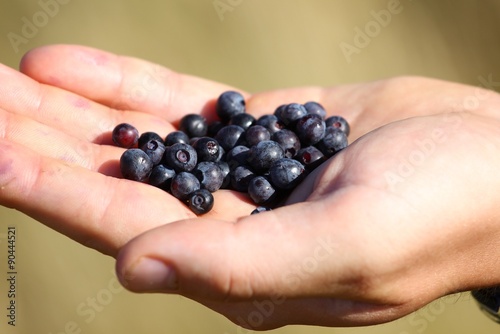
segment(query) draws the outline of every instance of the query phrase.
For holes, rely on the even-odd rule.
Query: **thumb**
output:
[[[117,274],[123,285],[131,291],[177,293],[196,300],[213,301],[244,300],[250,298],[278,295],[290,297],[331,294],[332,282],[327,283],[331,278],[332,264],[339,266],[340,261],[334,261],[333,254],[338,254],[340,246],[333,242],[331,235],[331,222],[323,225],[325,208],[320,208],[322,202],[303,202],[266,212],[242,218],[235,222],[227,222],[201,218],[180,221],[162,226],[144,233],[131,241],[122,248],[117,258]]]

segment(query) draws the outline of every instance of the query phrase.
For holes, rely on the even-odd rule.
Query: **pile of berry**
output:
[[[153,132],[139,133],[135,127],[126,123],[118,124],[112,132],[113,142],[118,146],[126,148],[120,159],[120,169],[124,178],[147,183],[165,190],[188,205],[195,214],[204,214],[212,209],[214,202],[212,193],[220,189],[229,189],[248,193],[249,197],[259,206],[253,213],[269,210],[279,204],[287,194],[301,182],[308,173],[348,145],[349,124],[340,116],[326,117],[326,110],[319,104],[313,101],[303,104],[293,103],[279,106],[272,114],[265,115],[257,119],[245,112],[245,99],[239,92],[227,91],[220,95],[217,101],[216,110],[219,120],[209,124],[204,117],[197,114],[190,114],[183,117],[180,122],[179,130],[170,133],[164,138]]]

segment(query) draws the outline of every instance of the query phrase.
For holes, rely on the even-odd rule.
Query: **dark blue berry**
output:
[[[186,201],[189,197],[189,195],[195,191],[200,189],[201,186],[199,180],[192,173],[186,172],[177,173],[173,178],[171,182],[171,186],[170,191],[172,195],[182,201]]]
[[[211,123],[210,123],[208,127],[208,131],[207,135],[210,137],[214,137],[221,128],[225,126],[225,125],[223,122],[219,121],[215,121]]]
[[[310,146],[300,149],[295,157],[295,159],[302,163],[307,170],[312,170],[319,166],[325,159],[324,155],[319,149],[314,146]]]
[[[246,130],[245,137],[247,145],[250,147],[255,145],[262,141],[269,140],[270,140],[271,136],[270,133],[264,126],[260,125],[253,125]]]
[[[268,130],[271,135],[276,132],[279,131],[284,128],[284,124],[280,121],[276,115],[265,115],[263,116],[262,116],[258,119],[257,120],[255,124],[260,125],[264,127]]]
[[[246,164],[248,155],[249,153],[249,148],[246,146],[238,145],[233,148],[227,153],[225,161],[227,162],[231,170],[232,169],[233,169],[240,165]]]
[[[296,121],[307,114],[307,110],[305,108],[302,104],[295,103],[291,103],[291,104],[286,105],[277,116],[283,123],[287,126],[293,127]]]
[[[191,172],[197,177],[201,184],[201,188],[209,190],[210,192],[214,192],[220,189],[224,181],[224,177],[223,173],[221,169],[217,163],[213,162],[204,161],[197,164],[197,166]]]
[[[216,112],[222,122],[228,122],[234,115],[245,113],[245,101],[243,96],[239,92],[233,91],[226,91],[220,95],[217,101],[216,106]]]
[[[313,145],[320,141],[324,136],[326,127],[325,123],[321,117],[315,114],[307,114],[298,120],[296,124],[295,131],[301,142],[302,146],[308,146]]]
[[[163,140],[162,138],[158,133],[154,132],[145,132],[141,134],[138,140],[138,147],[140,148],[144,146],[145,144],[151,140],[157,140],[162,142],[163,144]]]
[[[189,195],[188,202],[189,207],[195,214],[200,215],[204,214],[208,212],[213,208],[214,202],[214,198],[212,194],[208,190],[204,189],[200,189],[193,192]]]
[[[222,189],[228,189],[230,185],[231,180],[230,171],[231,171],[229,166],[227,162],[223,161],[218,161],[217,164],[221,170],[222,171],[223,181],[222,185],[221,186]]]
[[[241,192],[247,192],[248,187],[249,183],[253,178],[257,176],[248,166],[243,165],[237,167],[230,172],[231,178],[231,185],[234,190]]]
[[[285,153],[285,157],[289,158],[293,158],[300,149],[301,147],[300,140],[296,134],[292,130],[284,129],[277,132],[272,135],[271,139],[279,144],[283,149]]]
[[[226,152],[230,151],[234,146],[239,145],[244,138],[244,134],[245,130],[241,127],[237,125],[227,125],[220,129],[214,138],[219,144]]]
[[[287,106],[287,104],[283,104],[279,106],[274,110],[273,116],[278,117],[276,118],[280,120],[281,123],[281,120],[282,114]]]
[[[248,155],[247,160],[248,164],[255,170],[260,172],[269,169],[274,162],[284,157],[285,153],[283,149],[280,144],[274,141],[269,140],[267,141],[262,141],[255,145],[251,147]]]
[[[162,138],[159,139],[161,140],[153,139],[150,140],[140,147],[151,159],[154,166],[158,165],[162,160],[165,150],[165,146],[164,146]]]
[[[166,191],[170,191],[171,185],[171,181],[176,174],[174,170],[167,167],[163,165],[158,165],[153,168],[150,174],[149,179],[149,184],[164,190]]]
[[[177,172],[190,171],[196,166],[197,162],[197,154],[195,149],[191,146],[187,144],[182,143],[178,143],[171,146],[167,147],[164,154],[164,158],[163,163],[167,166],[173,169]]]
[[[214,138],[208,137],[201,137],[192,145],[197,152],[198,162],[205,161],[210,161],[214,162],[220,160],[222,154],[220,145],[218,143]]]
[[[188,144],[192,146],[194,146],[199,139],[203,137],[193,137],[191,138],[190,139]]]
[[[341,129],[333,127],[327,127],[325,131],[325,136],[320,142],[316,144],[316,147],[328,158],[332,156],[341,150],[345,148],[348,144],[347,135]]]
[[[181,143],[188,144],[190,139],[189,138],[189,137],[185,132],[181,131],[173,131],[167,135],[164,141],[164,145],[169,146],[176,144],[177,143]]]
[[[308,113],[309,114],[315,114],[319,116],[324,120],[326,117],[326,111],[324,107],[320,104],[316,102],[311,101],[306,103],[305,102],[304,106]]]
[[[332,127],[337,128],[341,130],[348,136],[350,132],[350,128],[349,124],[343,117],[339,116],[332,116],[328,118],[325,121],[327,127]]]
[[[296,160],[287,158],[284,158],[277,161],[271,166],[269,175],[272,183],[276,188],[286,190],[292,189],[298,185],[302,180],[305,176],[305,168],[301,163]]]
[[[132,148],[124,151],[120,159],[120,169],[123,177],[131,180],[143,182],[147,181],[153,167],[153,164],[150,158],[145,152],[140,149],[136,148]]]
[[[243,114],[239,114],[235,115],[230,119],[229,124],[236,125],[240,126],[246,130],[247,129],[254,124],[256,120],[255,119],[252,115],[245,113],[241,113]]]
[[[198,114],[188,114],[183,117],[180,121],[179,129],[187,134],[190,138],[195,137],[202,137],[207,135],[208,129],[208,125],[206,119],[202,116]]]
[[[251,212],[251,215],[257,214],[262,212],[271,211],[272,211],[272,209],[267,207],[261,206],[258,207]]]
[[[133,126],[127,123],[121,123],[114,128],[112,132],[112,140],[117,146],[125,148],[130,148],[137,144],[139,136],[138,130]]]
[[[248,193],[252,200],[257,204],[263,204],[271,202],[276,196],[276,190],[266,178],[262,176],[257,176],[250,181],[248,187]]]

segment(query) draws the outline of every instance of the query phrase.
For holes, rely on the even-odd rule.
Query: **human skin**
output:
[[[422,77],[399,77],[372,82],[328,87],[304,87],[251,94],[244,92],[248,112],[260,117],[283,103],[316,101],[324,105],[329,115],[342,115],[351,123],[350,145],[315,171],[288,197],[287,206],[249,217],[254,206],[244,194],[226,190],[216,191],[214,210],[197,218],[183,203],[157,188],[120,178],[117,162],[123,150],[111,145],[110,133],[115,125],[127,121],[142,131],[155,131],[163,136],[174,129],[183,115],[196,112],[215,120],[214,103],[219,94],[234,87],[178,73],[148,62],[80,46],[56,45],[34,49],[23,58],[19,72],[0,65],[0,204],[20,211],[88,247],[117,258],[117,273],[123,285],[132,291],[181,294],[203,304],[244,327],[260,330],[295,324],[330,326],[357,326],[381,323],[397,319],[446,294],[500,284],[500,269],[496,263],[500,252],[500,215],[496,206],[500,201],[500,95],[490,90]]]

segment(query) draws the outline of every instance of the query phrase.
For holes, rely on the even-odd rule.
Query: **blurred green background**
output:
[[[496,0],[471,1],[465,0],[350,0],[184,0],[117,1],[78,0],[2,1],[0,15],[0,62],[15,68],[26,51],[38,46],[57,43],[84,44],[113,52],[147,59],[179,71],[227,83],[251,92],[295,86],[316,85],[332,85],[377,79],[399,75],[420,75],[479,85],[479,77],[490,77],[500,82],[500,2]],[[17,327],[7,326],[7,280],[0,280],[0,333],[246,333],[219,315],[189,300],[176,296],[131,294],[119,287],[114,274],[114,261],[78,244],[13,210],[0,207],[0,272],[7,272],[7,226],[15,226],[17,230]],[[293,326],[271,331],[275,333],[343,333],[347,334],[378,333],[412,334],[417,333],[492,333],[499,328],[479,312],[467,293],[440,300],[413,314],[392,323],[364,328],[324,328]]]

